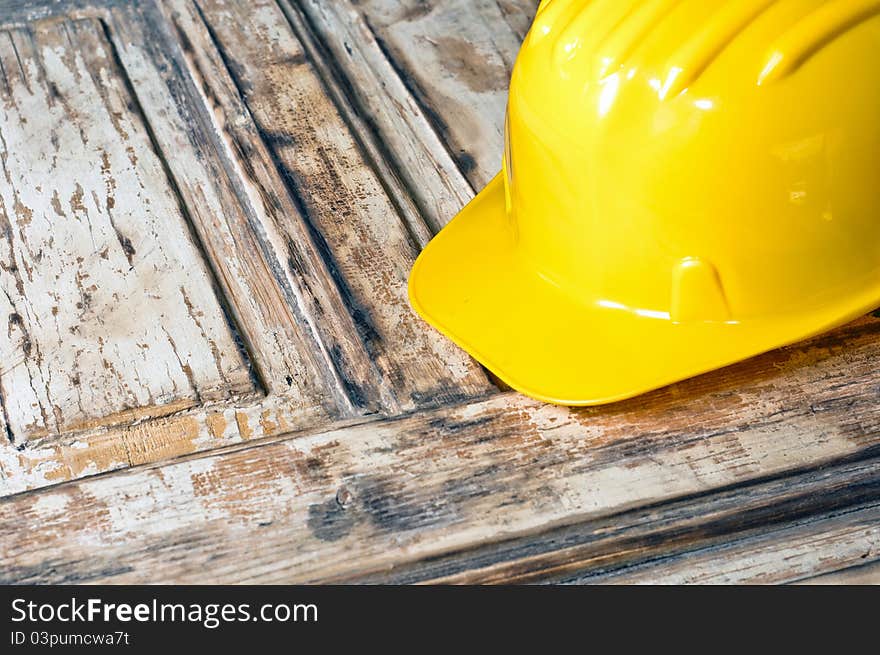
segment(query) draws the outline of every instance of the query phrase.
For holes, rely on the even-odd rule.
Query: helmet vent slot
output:
[[[758,79],[758,85],[781,80],[793,73],[808,60],[839,37],[870,19],[880,15],[880,0],[837,0],[825,4],[801,20],[779,38],[774,45]]]
[[[603,74],[614,64],[623,65],[630,56],[635,52],[637,48],[651,32],[657,30],[660,24],[675,8],[681,4],[682,0],[652,0],[636,7],[636,11],[628,15],[603,42],[599,54],[602,60]]]
[[[660,90],[662,98],[677,96],[697,81],[704,72],[723,51],[777,0],[738,0],[724,5],[693,38],[687,41],[672,55],[665,82]]]

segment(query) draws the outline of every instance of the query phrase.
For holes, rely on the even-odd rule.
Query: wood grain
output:
[[[265,241],[270,242],[275,255],[273,272],[292,298],[292,303],[316,338],[310,347],[317,352],[333,378],[333,383],[329,390],[337,395],[342,413],[354,414],[377,412],[386,396],[363,344],[357,337],[356,327],[343,298],[295,202],[288,191],[266,145],[233,83],[197,9],[191,2],[162,3],[165,17],[181,47],[185,63],[184,71],[188,74],[204,106],[211,109],[209,118],[235,176],[240,183],[241,193]]]
[[[17,446],[40,437],[153,415],[168,414],[199,403],[247,397],[256,393],[246,361],[214,293],[210,276],[197,246],[193,243],[170,182],[150,142],[148,131],[130,96],[97,21],[40,21],[31,28],[0,31],[0,60],[3,75],[1,124],[4,185],[0,185],[0,229],[3,233],[0,287],[0,315],[5,327],[0,333],[0,392],[10,440]]]
[[[481,189],[500,170],[503,147],[503,120],[510,74],[524,34],[525,24],[537,8],[537,3],[527,0],[499,2],[495,0],[451,0],[443,2],[424,2],[420,0],[362,0],[356,3],[364,21],[431,122],[460,168],[475,189]]]
[[[88,430],[18,447],[7,441],[0,443],[0,497],[51,486],[70,480],[175,458],[220,447],[266,440],[334,425],[346,425],[368,420],[360,417],[328,419],[327,414],[318,407],[301,407],[280,396],[269,396],[256,403],[207,405],[159,418]]]
[[[867,551],[861,555],[860,559],[870,563],[862,564],[798,581],[796,584],[807,585],[880,585],[880,561],[869,561],[876,551]]]
[[[296,291],[277,272],[283,268],[281,255],[272,246],[279,238],[259,217],[234,164],[217,133],[210,106],[206,106],[186,72],[187,62],[180,43],[152,4],[136,5],[113,3],[104,16],[121,65],[126,71],[159,150],[164,154],[169,173],[175,179],[182,205],[186,207],[194,229],[237,323],[262,383],[268,393],[286,395],[292,404],[307,410],[320,405],[332,413],[338,407],[345,411],[345,402],[332,371],[323,359]]]
[[[880,543],[880,505],[876,499],[865,507],[856,506],[836,514],[812,517],[808,520],[784,527],[768,526],[749,538],[725,543],[677,557],[660,559],[616,574],[584,578],[578,582],[629,584],[777,584],[795,582],[814,575],[849,568],[876,556]]]
[[[369,122],[362,132],[375,134],[406,188],[401,192],[410,195],[418,205],[424,219],[433,232],[439,231],[474,195],[473,190],[419,103],[396,70],[396,62],[389,59],[359,8],[349,2],[326,3],[320,0],[311,0],[301,3],[286,2],[281,4],[294,19],[301,14],[305,16],[309,26],[330,52],[348,94],[348,105],[356,109]]]
[[[512,540],[470,552],[468,558],[440,558],[414,565],[409,572],[396,574],[405,579],[449,583],[518,583],[551,582],[570,584],[645,583],[659,584],[780,583],[799,579],[805,573],[832,570],[862,561],[875,550],[880,534],[876,518],[880,507],[880,463],[876,458],[858,459],[794,472],[781,478],[753,481],[705,494],[548,531],[540,536]]]
[[[803,346],[786,349],[610,407],[576,410],[547,406],[512,395],[324,433],[84,480],[5,499],[0,506],[0,567],[9,581],[277,582],[384,579],[433,579],[430,562],[447,556],[469,571],[500,563],[469,558],[480,546],[522,538],[554,548],[550,530],[601,521],[619,531],[642,524],[640,509],[670,503],[696,536],[704,534],[717,509],[726,503],[731,534],[738,518],[760,507],[771,518],[787,492],[807,503],[826,489],[833,501],[813,506],[818,511],[837,511],[848,503],[877,502],[876,448],[880,413],[870,389],[878,387],[874,359],[880,319],[866,319]],[[512,579],[519,579],[531,564],[525,556]],[[832,466],[837,473],[823,486],[822,468]],[[605,545],[616,554],[627,541],[611,542]],[[505,549],[491,549],[503,562]],[[748,485],[765,485],[750,495]],[[812,481],[799,492],[798,481]],[[747,525],[760,530],[760,519]]]
[[[378,413],[387,415],[495,392],[479,367],[411,314],[405,298],[405,278],[416,250],[430,235],[415,208],[385,191],[393,187],[394,172],[355,131],[361,125],[351,113],[337,109],[344,104],[338,88],[335,102],[323,94],[335,84],[314,43],[302,48],[291,25],[277,7],[267,2],[264,9],[284,46],[303,59],[290,73],[304,80],[299,102],[316,110],[308,121],[285,123],[289,138],[260,127],[235,80],[235,61],[207,20],[210,13],[186,0],[155,5],[95,1],[92,13],[83,2],[72,11],[93,26],[99,42],[78,44],[98,52],[103,44],[122,94],[127,92],[129,109],[139,115],[153,158],[172,191],[189,238],[223,296],[217,313],[240,329],[233,335],[236,351],[249,363],[247,382],[268,393],[216,398],[205,392],[200,399],[135,412],[118,412],[114,421],[69,425],[62,439],[0,444],[0,493],[7,494],[220,446],[334,424],[348,424]],[[290,144],[303,133],[313,160],[341,162],[325,172],[303,173],[308,183],[297,187],[275,150],[285,146],[289,160],[302,167],[301,152]],[[331,121],[323,132],[312,130],[320,115]],[[46,11],[40,3],[31,3],[25,18]],[[336,260],[360,256],[344,270]],[[335,216],[342,204],[351,204],[351,213]],[[326,190],[335,186],[342,189],[333,199]]]
[[[334,371],[321,356],[293,293],[275,273],[280,267],[266,230],[254,219],[246,198],[201,116],[207,112],[181,72],[180,52],[166,26],[148,4],[100,3],[90,8],[81,3],[43,5],[27,2],[4,7],[4,17],[20,11],[25,25],[32,16],[45,16],[47,9],[70,11],[93,30],[76,32],[79,42],[64,42],[69,61],[88,62],[103,54],[97,79],[82,74],[72,82],[77,102],[95,105],[84,110],[84,116],[104,116],[107,130],[92,142],[123,138],[106,115],[112,110],[114,120],[134,121],[135,128],[124,126],[135,144],[146,148],[142,153],[119,146],[127,160],[137,158],[157,180],[164,180],[168,216],[156,220],[140,252],[147,257],[157,244],[179,258],[173,269],[166,270],[167,283],[187,279],[187,288],[199,290],[180,303],[187,312],[166,317],[189,339],[186,321],[210,323],[219,314],[222,326],[234,324],[242,330],[232,335],[232,352],[249,361],[245,379],[252,389],[270,392],[219,396],[203,393],[200,398],[115,413],[110,420],[66,425],[63,436],[17,442],[7,420],[2,427],[9,438],[0,440],[0,494],[10,494],[70,479],[214,447],[350,419],[354,414]],[[114,318],[109,310],[97,313],[88,333],[95,337],[90,349],[96,351],[102,340],[124,346],[132,336],[108,330],[107,320]],[[141,207],[131,201],[146,193],[136,185],[123,202],[113,197],[114,211],[127,210],[124,219],[138,236]],[[119,313],[135,329],[149,329],[145,304],[122,304]],[[99,84],[112,87],[117,96],[77,95],[78,85]],[[27,147],[55,147],[49,132],[36,132]],[[101,177],[94,191],[105,195],[83,201],[95,205],[107,195],[107,180]],[[117,284],[106,270],[106,279],[92,279],[97,286],[114,289]],[[63,25],[70,21],[63,15],[44,21],[46,25]],[[77,159],[64,161],[69,175],[80,170]],[[134,359],[121,369],[133,377],[139,373]],[[157,356],[154,372],[171,386]],[[92,248],[89,239],[75,239],[76,247]],[[198,288],[200,269],[212,280]],[[20,385],[5,391],[6,399],[20,392]],[[16,359],[5,359],[1,368],[20,364]],[[184,355],[199,343],[180,345]],[[164,222],[173,219],[181,223],[166,229]],[[196,258],[192,262],[180,259],[180,252]],[[176,287],[170,301],[182,296]],[[223,292],[218,302],[215,285]],[[124,101],[120,108],[106,104]],[[126,262],[126,274],[135,279]]]
[[[138,393],[178,381],[178,392],[137,403],[117,393],[93,410],[95,423],[66,419],[44,434],[36,428],[20,439],[22,417],[43,417],[38,405],[10,404],[10,377],[37,368],[35,344],[57,359],[76,341],[55,335],[27,311],[0,330],[2,397],[0,440],[0,582],[555,582],[582,583],[874,581],[880,499],[880,381],[876,368],[880,319],[868,316],[831,333],[622,403],[586,409],[552,407],[495,389],[476,365],[414,317],[406,305],[405,279],[416,252],[499,168],[506,79],[536,4],[530,0],[277,0],[174,0],[134,3],[118,0],[0,0],[0,62],[6,81],[1,134],[18,139],[1,160],[16,183],[0,190],[7,229],[0,238],[0,286],[16,303],[45,309],[47,283],[18,290],[49,270],[69,287],[74,272],[94,265],[104,288],[168,288],[183,282],[189,299],[103,308],[82,334],[118,349],[127,342],[108,329],[124,308],[137,330],[197,331],[193,353],[214,341],[229,369],[204,366],[196,384],[186,388],[174,375],[135,378],[136,366],[121,372]],[[62,203],[69,225],[56,213],[48,190],[59,187],[62,201],[73,196],[79,181],[87,213]],[[108,246],[108,259],[90,263],[87,221]],[[113,183],[104,175],[97,145],[109,153]],[[145,263],[158,266],[159,282],[145,278]],[[113,222],[131,242],[134,254],[114,235]],[[33,333],[28,358],[21,325]],[[17,201],[35,211],[29,224]],[[34,122],[20,107],[40,109]],[[96,377],[94,389],[114,390]]]
[[[221,0],[201,0],[197,3],[229,70],[290,189],[295,195],[349,306],[356,330],[374,365],[402,411],[489,393],[492,389],[483,373],[467,356],[417,318],[409,307],[406,291],[407,276],[419,248],[380,179],[363,156],[359,145],[328,96],[282,11],[274,1],[262,0],[246,4]]]

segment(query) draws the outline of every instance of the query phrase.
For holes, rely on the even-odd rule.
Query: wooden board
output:
[[[319,245],[354,316],[352,331],[361,338],[366,354],[386,387],[392,409],[410,410],[424,404],[454,401],[489,389],[485,378],[462,353],[434,332],[427,329],[408,307],[405,282],[419,248],[418,235],[413,235],[383,187],[381,178],[367,163],[354,136],[326,94],[325,89],[279,6],[273,0],[239,3],[206,0],[198,3],[200,13],[278,166],[312,230],[318,235]],[[356,396],[366,392],[353,387],[350,392]]]
[[[876,585],[880,584],[880,561],[874,561],[867,564],[859,565],[808,578],[797,582],[797,584],[808,585]],[[863,560],[868,560],[870,556],[870,551],[866,551],[861,556]]]
[[[1,134],[6,185],[0,188],[0,320],[0,401],[0,581],[7,582],[638,582],[787,582],[813,579],[879,561],[877,509],[880,504],[880,409],[877,403],[880,318],[869,316],[821,337],[612,406],[576,410],[545,405],[495,387],[480,367],[414,316],[406,302],[406,276],[417,252],[500,167],[507,77],[537,4],[530,0],[257,0],[172,0],[132,3],[115,0],[0,0]]]
[[[804,349],[783,350],[608,409],[571,410],[547,406],[510,395],[392,420],[224,452],[9,498],[0,508],[3,551],[0,568],[15,571],[11,578],[33,581],[111,580],[115,581],[264,582],[371,580],[499,582],[573,578],[612,563],[622,566],[720,543],[808,517],[878,501],[877,406],[871,397],[854,398],[852,391],[877,375],[870,364],[880,320],[869,319],[837,333]],[[866,551],[876,532],[851,539],[837,566],[850,565]],[[743,407],[762,407],[762,417],[731,425]],[[69,507],[77,507],[85,520],[70,524]],[[843,374],[860,376],[841,384]]]
[[[361,14],[403,80],[423,108],[461,170],[476,188],[484,185],[499,171],[503,146],[503,118],[510,72],[524,34],[520,13],[511,11],[512,3],[501,4],[492,0],[453,0],[445,2],[367,0],[359,3]],[[535,3],[521,3],[521,8]]]
[[[7,328],[0,333],[0,352],[3,356],[2,392],[8,439],[17,446],[37,438],[145,416],[170,413],[204,402],[255,395],[246,353],[236,345],[234,331],[214,294],[212,281],[139,111],[112,56],[112,48],[97,20],[61,20],[0,32],[0,64],[3,73],[1,126],[4,185],[0,185],[0,229],[4,233],[0,309]]]
[[[174,333],[169,338],[146,317],[147,308],[118,301],[112,312],[158,334],[170,358],[175,335],[196,353],[183,352],[176,381],[158,356],[150,360],[156,380],[146,380],[142,405],[124,378],[105,409],[89,405],[89,416],[53,426],[55,441],[14,437],[25,410],[7,411],[8,440],[0,449],[0,468],[6,493],[252,439],[377,415],[389,415],[490,394],[494,390],[479,367],[408,311],[405,275],[428,233],[417,211],[390,197],[380,175],[329,97],[310,63],[303,61],[274,79],[299,81],[289,89],[267,80],[263,98],[288,94],[327,123],[317,134],[313,120],[284,122],[280,105],[259,111],[261,98],[248,98],[236,84],[236,66],[220,37],[234,38],[209,19],[228,14],[229,7],[178,2],[157,5],[108,2],[72,6],[67,14],[43,16],[65,5],[15,5],[17,23],[23,14],[26,34],[77,21],[93,26],[98,43],[61,42],[62,53],[74,62],[82,48],[102,46],[109,63],[95,68],[96,76],[122,88],[147,138],[128,146],[117,129],[100,132],[138,162],[152,162],[177,215],[177,234],[160,225],[137,242],[143,253],[159,252],[167,236],[178,250],[192,242],[188,261],[180,256],[156,273],[174,294],[154,294],[155,313],[179,331],[205,329],[204,346]],[[149,345],[120,322],[116,336],[105,327],[114,317],[104,310],[100,324],[77,345],[66,340],[58,355],[96,361],[105,370],[129,368],[128,375],[138,375],[137,363],[124,352],[115,360],[101,356],[101,341]],[[305,56],[279,6],[267,3],[253,12],[252,38],[281,36],[285,52],[235,51],[236,56],[275,57],[284,63]],[[10,312],[8,369],[0,382],[16,388],[4,394],[4,407],[23,407],[52,419],[56,405],[35,408],[15,377],[36,368],[21,355],[30,342],[18,335],[18,313]],[[78,259],[104,261],[90,240],[76,239],[78,251],[53,253],[61,267]],[[239,386],[219,386],[214,359],[238,357]],[[68,405],[77,408],[76,371],[54,382]],[[194,286],[200,266],[208,279],[201,288],[182,295],[178,288],[182,279]],[[111,394],[109,382],[88,370],[87,384]],[[109,112],[98,101],[84,120],[90,125]],[[310,157],[283,153],[293,143],[310,145]],[[96,166],[94,186],[107,196],[107,181]],[[201,387],[176,396],[171,392],[190,380]],[[227,331],[219,347],[212,319]],[[114,300],[116,281],[98,286]],[[51,134],[36,133],[48,149],[55,148]],[[115,213],[135,210],[113,197]],[[75,325],[79,315],[71,308],[61,320]],[[25,191],[40,196],[31,172]],[[279,122],[274,135],[256,119]],[[87,84],[71,71],[67,85]],[[58,339],[53,323],[48,323],[49,336]],[[70,166],[82,166],[73,153]],[[115,276],[110,269],[92,275]],[[66,128],[76,137],[76,122]],[[54,212],[51,196],[43,203]],[[203,327],[189,318],[190,308]],[[88,99],[89,86],[78,97]]]

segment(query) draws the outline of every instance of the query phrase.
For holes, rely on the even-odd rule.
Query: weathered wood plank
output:
[[[175,415],[156,421],[142,421],[146,412],[117,414],[118,422],[108,426],[84,426],[57,439],[13,443],[7,438],[0,440],[0,496],[75,478],[207,449],[211,447],[326,425],[338,415],[344,424],[364,409],[353,410],[330,363],[322,356],[298,303],[302,295],[285,282],[280,258],[274,248],[279,238],[255,211],[234,166],[218,153],[219,139],[212,139],[210,111],[187,81],[186,66],[168,27],[149,6],[112,3],[110,11],[84,8],[109,56],[120,89],[129,93],[125,110],[139,116],[150,143],[144,161],[158,161],[164,169],[161,173],[174,191],[175,213],[185,213],[201,242],[223,295],[232,302],[221,313],[233,316],[242,329],[240,337],[253,357],[254,368],[269,396],[260,400],[254,395],[223,399],[223,407],[202,396],[208,407],[164,406],[162,413]],[[10,12],[43,14],[47,7],[28,2],[11,7]],[[173,275],[198,278],[196,267],[178,266]],[[12,356],[3,358],[0,371],[21,364]],[[64,11],[75,2],[51,6],[52,11]],[[130,321],[141,314],[128,308]],[[270,194],[259,201],[274,202]],[[177,248],[194,241],[188,237]],[[234,352],[241,352],[241,343],[236,343]]]
[[[877,557],[877,550],[863,552],[859,559],[863,562],[869,562],[822,575],[801,580],[795,583],[803,585],[880,585],[880,561],[871,561],[871,557]]]
[[[494,391],[483,373],[466,355],[418,319],[409,307],[406,292],[407,275],[419,248],[376,172],[369,166],[349,128],[327,96],[326,90],[276,2],[265,0],[249,3],[206,0],[197,3],[251,114],[304,214],[349,306],[358,335],[402,411],[485,394]]]
[[[295,292],[277,272],[284,269],[273,246],[279,237],[267,231],[271,227],[261,223],[234,163],[222,155],[224,146],[217,140],[211,107],[205,105],[186,73],[186,61],[164,20],[157,14],[152,4],[140,5],[113,5],[107,15],[108,28],[118,55],[169,170],[177,185],[178,191],[229,306],[241,329],[241,335],[253,357],[253,363],[267,392],[286,395],[292,404],[302,407],[325,406],[331,412],[346,408],[336,390],[337,382],[320,354]]]
[[[867,531],[852,526],[871,526],[865,517],[876,516],[880,508],[880,460],[870,459],[827,464],[778,477],[711,491],[692,497],[555,529],[541,534],[474,549],[469,552],[414,565],[408,570],[395,571],[394,580],[479,584],[551,582],[572,584],[673,579],[676,575],[687,576],[699,569],[712,579],[695,578],[687,582],[723,582],[729,576],[751,582],[784,582],[799,578],[812,566],[817,571],[848,565],[869,551],[871,541],[878,538],[877,529]],[[808,540],[820,547],[809,556]],[[367,579],[382,582],[381,574]],[[857,523],[852,520],[855,515],[863,516]]]
[[[112,57],[111,49],[98,22],[57,20],[0,32],[3,107],[0,116],[4,184],[0,185],[0,269],[0,315],[5,327],[0,333],[0,351],[3,355],[0,388],[11,441],[20,446],[35,438],[174,412],[198,403],[255,396],[246,358],[236,343],[216,297],[202,256],[192,239],[146,127]]]
[[[91,78],[97,88],[109,89],[107,104],[140,124],[185,228],[190,221],[212,273],[253,362],[265,398],[221,398],[157,419],[99,426],[16,445],[0,439],[0,494],[59,485],[0,500],[0,577],[5,581],[277,582],[338,580],[783,582],[810,577],[876,557],[878,472],[877,339],[880,321],[868,317],[826,336],[614,406],[577,410],[546,406],[509,394],[472,403],[473,397],[493,391],[472,365],[461,365],[467,393],[459,397],[443,341],[427,335],[414,352],[402,286],[413,254],[428,235],[405,191],[409,190],[431,227],[437,229],[498,167],[503,96],[485,75],[510,64],[533,8],[524,0],[428,2],[280,0],[282,4],[180,0],[158,3],[0,1],[18,17],[81,7],[101,19],[66,24],[93,28],[78,37],[84,71],[113,70],[115,79]],[[62,484],[64,480],[201,452],[189,459]],[[390,420],[350,423],[458,399],[464,403]],[[480,61],[453,42],[462,34],[490,57]],[[0,351],[0,377],[23,358]]]
[[[341,72],[351,105],[359,110],[385,148],[408,192],[414,198],[433,233],[438,231],[473,197],[474,192],[420,106],[381,47],[360,11],[350,2],[327,3],[320,0],[309,0],[298,3],[286,2],[282,4],[288,13],[295,15],[301,11],[307,16],[310,27],[333,56],[333,60]]]
[[[503,17],[520,42],[523,41],[530,27],[538,6],[541,0],[493,0],[500,10]],[[478,2],[486,2],[491,0],[478,0]]]
[[[377,370],[358,334],[357,325],[327,263],[324,259],[296,202],[291,196],[261,135],[231,78],[195,5],[190,1],[163,3],[161,7],[183,48],[189,72],[195,85],[201,92],[206,106],[211,106],[217,132],[226,146],[229,159],[233,162],[267,235],[276,235],[274,248],[281,256],[281,271],[297,294],[297,301],[317,338],[316,345],[339,379],[339,385],[352,411],[367,413],[381,411],[393,414],[398,406],[392,392]]]
[[[362,0],[354,4],[404,82],[428,116],[460,168],[475,189],[481,188],[500,170],[503,147],[503,117],[511,71],[524,34],[524,29],[538,5],[532,0],[451,0],[443,2],[416,0]]]
[[[172,459],[220,447],[270,439],[298,432],[362,422],[365,418],[338,418],[329,422],[326,414],[320,407],[299,407],[284,396],[268,396],[258,403],[208,405],[160,418],[86,431],[19,447],[4,441],[0,442],[0,497],[54,485],[79,478]]]
[[[328,97],[334,105],[359,146],[363,157],[381,180],[387,194],[394,204],[413,241],[422,247],[434,236],[429,227],[430,217],[419,204],[419,199],[405,183],[392,151],[384,141],[385,135],[377,133],[371,115],[358,105],[355,98],[360,92],[340,71],[334,55],[328,52],[325,43],[318,38],[300,6],[280,1],[279,5],[314,70],[323,83]]]
[[[435,373],[447,379],[445,393],[434,394],[429,386],[415,401],[407,398],[401,407],[391,386],[417,388],[419,372],[406,369],[407,362],[392,361],[378,373],[355,325],[365,314],[341,284],[311,235],[314,228],[279,175],[274,158],[236,89],[191,2],[161,3],[163,17],[145,5],[96,4],[91,20],[111,59],[121,92],[129,94],[130,110],[140,116],[153,153],[201,243],[223,295],[231,302],[225,309],[242,329],[240,336],[253,358],[252,365],[269,396],[264,400],[185,410],[194,403],[164,408],[175,415],[160,421],[140,421],[133,427],[124,422],[144,418],[147,414],[120,413],[114,425],[84,425],[53,442],[0,445],[0,494],[10,494],[71,479],[245,441],[328,425],[328,412],[348,422],[361,412],[394,412],[413,406],[438,404],[454,396],[493,392],[477,367],[412,316],[387,338],[402,352],[412,340],[399,330],[421,330],[436,349],[421,353]],[[412,253],[396,265],[397,314],[407,309],[401,294]],[[15,6],[24,16],[46,13],[39,3]],[[387,218],[399,233],[406,231],[398,217]],[[457,388],[460,374],[473,381],[471,387]],[[437,350],[445,354],[445,361],[432,362]],[[7,356],[3,368],[19,364]],[[398,320],[386,314],[386,326]],[[427,233],[412,237],[421,244]],[[310,84],[321,87],[313,73]],[[347,129],[336,115],[337,127]],[[447,371],[451,357],[453,374]]]
[[[533,535],[536,541],[549,529],[602,519],[641,507],[707,495],[713,490],[764,480],[778,491],[771,479],[810,469],[820,475],[823,464],[869,456],[878,446],[880,410],[875,398],[878,382],[875,361],[880,320],[866,318],[805,345],[785,349],[635,399],[607,407],[575,410],[542,405],[511,394],[471,404],[170,463],[162,466],[89,479],[0,500],[0,567],[8,581],[280,582],[359,579],[392,574],[406,565],[495,542]],[[874,473],[858,471],[870,491]],[[816,477],[812,490],[821,495],[822,481]]]
[[[578,582],[629,584],[782,584],[853,566],[880,549],[880,504],[875,500],[874,504],[827,517],[820,517],[781,529],[766,529],[751,538],[719,545],[709,549],[653,562],[614,574],[583,579]]]

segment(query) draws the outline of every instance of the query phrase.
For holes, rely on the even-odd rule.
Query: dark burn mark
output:
[[[297,174],[286,165],[278,156],[276,149],[270,147],[273,162],[281,174],[293,202],[303,220],[304,225],[317,251],[337,289],[344,303],[348,307],[357,332],[361,337],[367,352],[373,360],[380,356],[381,338],[369,320],[367,313],[360,309],[352,291],[337,265],[331,249],[324,236],[311,219],[308,203],[302,193]],[[335,342],[327,351],[331,362],[338,374],[347,396],[354,407],[365,409],[370,408],[369,396],[364,388],[347,373],[351,368],[339,344]],[[303,259],[298,250],[292,242],[288,240],[288,263],[301,280],[306,280]]]
[[[444,36],[434,39],[438,54],[446,69],[459,81],[463,83],[472,91],[476,93],[481,93],[505,90],[508,85],[509,75],[505,67],[497,64],[497,58],[494,63],[485,53],[479,51],[473,43],[455,36]]]
[[[241,139],[238,131],[226,126],[224,132],[228,138],[228,142],[234,151],[235,155],[235,160],[241,167],[245,177],[258,192],[262,205],[268,216],[276,216],[284,210],[280,197],[271,189],[267,189],[261,180],[261,176],[255,171],[252,161],[259,158],[260,154],[251,142]],[[279,141],[285,141],[288,145],[293,144],[293,137],[283,135],[279,133],[275,141],[261,132],[257,126],[258,131],[269,149],[270,155],[274,152],[270,146]]]
[[[188,36],[174,17],[171,22],[180,45],[183,52],[190,54],[194,54],[194,48]]]
[[[323,503],[310,505],[307,525],[315,537],[322,541],[329,542],[334,542],[348,535],[357,522],[357,515],[348,511],[338,503],[335,496]]]
[[[352,296],[349,303],[352,319],[358,332],[361,336],[368,351],[373,358],[377,357],[381,349],[381,338],[377,331],[374,327],[368,311],[362,308],[356,304]]]
[[[307,263],[307,257],[302,253],[300,244],[289,237],[286,240],[287,262],[290,270],[303,285],[309,285],[309,266]]]
[[[450,520],[454,517],[445,495],[427,495],[427,499],[416,499],[406,493],[402,484],[389,476],[369,476],[358,480],[357,497],[361,499],[360,504],[374,527],[384,532],[393,533],[422,528]]]
[[[443,483],[443,496],[455,499],[457,503],[466,500],[492,496],[499,493],[498,480],[502,479],[500,466],[493,464],[474,471],[468,471],[466,477],[460,478],[451,478]]]
[[[324,502],[310,505],[307,524],[315,537],[323,541],[336,541],[348,535],[356,525],[367,523],[384,533],[396,533],[424,528],[452,522],[458,514],[452,502],[454,497],[444,492],[439,494],[421,493],[414,495],[406,490],[402,483],[387,475],[370,475],[355,478],[340,486],[335,495]],[[480,475],[488,476],[492,473],[487,470]]]
[[[442,143],[447,144],[451,141],[451,130],[448,124],[438,111],[433,108],[427,95],[421,87],[416,78],[398,63],[398,58],[384,40],[373,30],[371,25],[367,22],[368,27],[384,57],[389,63],[408,92],[416,101],[419,107],[440,138]]]
[[[338,443],[332,442],[330,444],[316,448],[313,452],[297,463],[297,473],[323,488],[334,483],[328,465],[328,459],[338,446]]]
[[[460,169],[465,176],[467,176],[477,168],[477,164],[473,156],[464,150],[459,150],[456,159]]]
[[[224,63],[234,80],[237,87],[244,98],[248,98],[254,92],[254,85],[250,80],[250,76],[246,66],[233,59],[219,41],[215,40]],[[211,30],[209,25],[209,32]]]
[[[856,339],[863,338],[876,338],[880,333],[880,324],[873,322],[859,322],[848,324],[807,340],[761,356],[770,358],[775,354],[799,351],[809,348],[815,348],[828,350],[837,349],[851,348]]]

